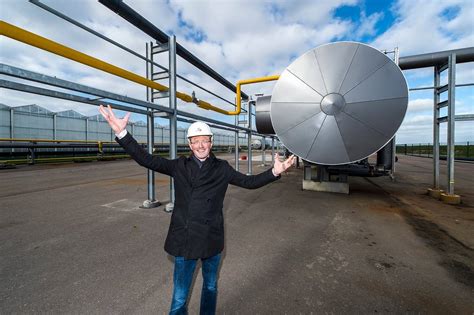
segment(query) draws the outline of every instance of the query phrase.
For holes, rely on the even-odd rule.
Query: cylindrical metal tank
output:
[[[381,52],[367,45],[354,42],[338,42],[320,46],[307,52],[298,58],[284,70],[274,87],[270,104],[271,125],[282,143],[291,151],[303,159],[317,164],[336,165],[351,163],[363,159],[376,152],[392,139],[401,124],[406,112],[408,101],[408,90],[406,81],[400,69],[391,59]],[[256,125],[268,125],[268,121]]]
[[[275,134],[271,121],[270,113],[271,105],[271,95],[267,95],[265,96],[261,96],[257,97],[256,102],[256,127],[259,133],[270,134]]]

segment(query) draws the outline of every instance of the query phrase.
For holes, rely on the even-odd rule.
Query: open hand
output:
[[[289,158],[282,162],[279,158],[279,154],[277,152],[275,155],[274,161],[275,160],[273,168],[276,175],[278,175],[282,173],[287,170],[287,169],[293,165],[296,159],[295,155],[291,155]]]
[[[99,110],[100,112],[104,118],[109,124],[115,133],[116,134],[118,134],[126,128],[128,121],[130,117],[130,112],[126,113],[125,117],[121,119],[116,117],[112,110],[111,106],[109,104],[106,109],[103,105],[99,105]]]

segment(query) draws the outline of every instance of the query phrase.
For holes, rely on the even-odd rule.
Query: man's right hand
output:
[[[109,104],[106,109],[103,105],[99,105],[99,111],[107,122],[108,122],[110,126],[116,134],[118,134],[126,128],[131,113],[129,112],[126,113],[125,117],[121,119],[116,117],[112,110],[111,106]]]

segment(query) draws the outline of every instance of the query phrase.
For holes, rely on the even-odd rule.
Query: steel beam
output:
[[[148,62],[150,62],[154,65],[167,72],[168,69],[159,64],[152,61],[146,57],[143,56],[113,40],[101,34],[71,18],[52,8],[42,3],[38,0],[30,0],[30,2],[47,11],[57,16],[96,36],[130,53],[135,56]],[[216,94],[196,83],[178,74],[177,73],[177,77],[190,84],[220,99],[233,106],[237,106],[234,103]]]
[[[275,161],[274,154],[275,156],[275,150],[274,146],[275,142],[275,138],[273,137],[272,136],[271,141],[272,150],[271,148],[272,161],[271,159],[272,163],[272,167],[274,165]]]
[[[153,111],[150,109],[148,109],[147,120],[147,150],[149,154],[153,154],[154,144],[154,120]],[[155,180],[154,182],[155,176],[154,171],[150,169],[147,169],[147,176],[148,182],[147,180],[148,204],[152,204],[156,201],[155,196]]]
[[[101,100],[92,100],[88,98],[57,91],[54,91],[42,88],[5,80],[0,80],[0,87],[18,91],[46,96],[77,102],[89,104],[98,106],[101,105],[110,105],[119,110],[125,111],[129,111],[137,113],[146,115],[146,111],[139,109],[120,105]]]
[[[57,140],[57,113],[54,113],[53,116],[53,139],[56,140]]]
[[[170,158],[173,159],[177,158],[177,101],[176,94],[177,90],[176,69],[176,59],[177,49],[176,38],[173,34],[169,39],[168,45],[169,49],[168,53],[169,55],[169,84],[170,88],[169,93],[169,106],[172,111],[172,113],[169,118],[170,130]],[[175,202],[175,193],[174,180],[171,176],[170,181],[170,205],[166,208],[173,211]]]
[[[0,88],[5,88],[13,90],[56,98],[98,106],[101,105],[112,105],[115,109],[123,111],[128,111],[140,114],[147,115],[147,111],[142,109],[121,105],[103,100],[92,100],[89,98],[62,92],[56,91],[6,80],[0,80]],[[240,130],[247,132],[249,129],[222,122],[202,116],[197,115],[178,110],[177,109],[178,121],[189,122],[193,122],[199,120],[208,122],[214,128],[231,131]],[[155,105],[161,108],[164,106]],[[165,109],[169,112],[169,107]]]
[[[235,137],[234,141],[235,147],[235,168],[238,172],[239,170],[239,134],[239,130],[235,130],[234,137]],[[237,115],[233,118],[235,118],[235,126],[238,127],[239,115]]]
[[[40,83],[58,87],[70,90],[88,94],[135,105],[152,108],[159,111],[170,112],[169,108],[163,106],[129,97],[109,92],[84,85],[75,83],[54,77],[19,68],[0,63],[0,74],[2,74],[14,77],[28,80]]]
[[[440,156],[439,151],[440,146],[439,143],[439,121],[438,121],[440,113],[439,108],[440,93],[439,93],[438,89],[434,89],[433,96],[434,103],[433,106],[433,189],[438,190],[440,189],[439,184],[439,169],[440,165],[439,161]],[[435,65],[434,70],[434,86],[439,86],[440,82],[440,67]]]
[[[14,108],[10,108],[10,138],[14,138]]]
[[[153,24],[131,8],[121,0],[99,0],[99,2],[126,20],[130,23],[162,44],[168,43],[169,39],[168,35],[162,31]],[[232,91],[236,92],[236,86],[222,76],[178,43],[176,45],[176,54],[200,70],[205,73],[218,82]],[[242,93],[243,98],[248,99],[248,95]]]
[[[252,127],[252,116],[251,118],[252,110],[252,102],[247,102],[248,106],[247,120],[248,124],[249,131],[247,133],[247,137],[248,153],[247,160],[248,170],[247,175],[252,175],[252,150],[251,145],[252,131],[251,133]]]
[[[90,118],[86,117],[85,122],[85,141],[88,141],[89,133],[89,119]]]
[[[464,115],[455,115],[454,118],[455,121],[473,121],[474,119],[474,115],[472,114],[468,114]],[[447,122],[449,121],[448,116],[438,117],[438,122],[441,123]]]
[[[455,89],[456,67],[456,53],[452,53],[449,57],[448,84],[449,85],[448,92],[448,113],[447,140],[448,144],[447,148],[448,176],[448,189],[447,191],[449,195],[454,195],[454,160],[455,150],[454,152],[455,144]]]
[[[456,56],[457,63],[474,62],[474,47],[469,47],[467,48],[457,49],[417,55],[402,57],[399,60],[399,66],[401,70],[415,69],[427,67],[440,66],[444,65],[448,59],[454,53]]]

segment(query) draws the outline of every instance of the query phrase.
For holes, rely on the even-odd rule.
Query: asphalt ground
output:
[[[301,191],[302,170],[293,168],[278,181],[257,190],[248,190],[230,186],[224,204],[226,243],[219,275],[218,314],[416,313],[447,314],[472,314],[474,310],[474,254],[470,245],[473,238],[473,185],[474,164],[456,164],[457,192],[463,196],[464,204],[450,207],[424,194],[431,182],[430,159],[400,156],[396,181],[386,178],[350,178],[351,193],[347,195]],[[144,209],[139,207],[146,197],[146,171],[130,160],[76,164],[23,166],[16,169],[0,171],[0,314],[22,313],[75,314],[166,314],[169,308],[172,290],[172,258],[164,252],[163,247],[170,217],[162,208]],[[189,305],[190,314],[198,314],[202,280],[197,270]],[[157,198],[165,204],[168,199],[169,179],[157,174]],[[256,173],[268,168],[254,163]]]

